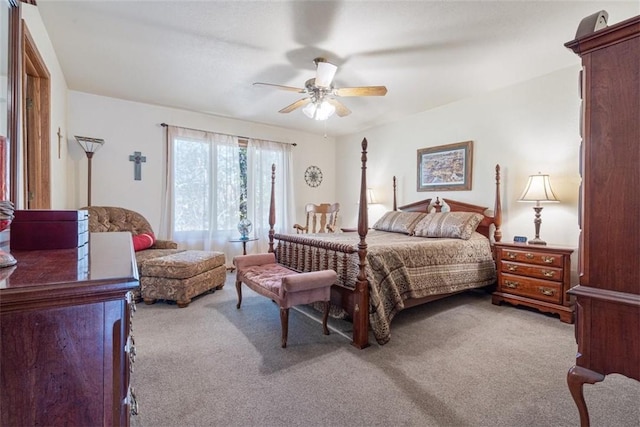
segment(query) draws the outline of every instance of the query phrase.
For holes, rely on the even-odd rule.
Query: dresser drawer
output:
[[[534,250],[514,249],[509,248],[500,250],[501,255],[500,258],[505,261],[510,261],[541,265],[557,267],[563,267],[563,255],[554,253],[540,252]]]
[[[505,273],[500,276],[499,289],[503,292],[533,298],[537,300],[561,304],[562,302],[562,287],[561,283],[515,275],[513,274]]]
[[[506,261],[502,261],[501,264],[501,271],[504,273],[509,273],[543,279],[561,282],[563,279],[563,269],[557,267],[533,265],[531,264],[524,264]]]

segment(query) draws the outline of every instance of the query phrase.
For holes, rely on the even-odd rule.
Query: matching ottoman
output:
[[[224,285],[226,277],[225,256],[222,252],[188,250],[177,253],[146,260],[140,267],[141,273],[140,281],[142,298],[146,304],[153,304],[158,299],[170,300],[175,301],[180,308],[188,306],[192,298],[205,292],[215,289],[221,289]]]

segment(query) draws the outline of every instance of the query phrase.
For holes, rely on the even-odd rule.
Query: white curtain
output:
[[[295,219],[295,206],[292,174],[293,164],[291,144],[255,139],[248,139],[247,158],[248,217],[253,224],[255,236],[259,238],[255,252],[266,252],[268,248],[269,214],[271,190],[271,181],[272,165],[276,164],[275,177],[275,203],[276,222],[274,228],[276,233],[288,233],[292,232]]]
[[[230,243],[229,239],[238,235],[237,226],[239,219],[241,189],[238,138],[233,136],[189,129],[167,125],[166,180],[163,187],[163,210],[161,221],[160,238],[174,240],[183,249],[207,250],[224,252],[229,266],[234,256],[239,253],[237,243]]]

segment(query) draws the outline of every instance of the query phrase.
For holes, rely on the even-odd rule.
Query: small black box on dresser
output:
[[[88,211],[84,210],[16,210],[10,228],[10,250],[35,250],[80,248],[88,244],[89,235],[88,228]]]

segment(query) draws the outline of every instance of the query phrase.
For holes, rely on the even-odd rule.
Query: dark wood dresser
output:
[[[581,57],[583,68],[581,73],[582,121],[580,215],[579,285],[568,291],[576,298],[576,335],[578,350],[575,366],[570,369],[567,378],[569,388],[579,410],[581,425],[589,426],[589,417],[583,394],[583,384],[603,381],[607,374],[617,373],[640,381],[640,174],[639,170],[640,160],[640,15],[569,42],[564,45]]]
[[[131,290],[138,286],[137,270],[130,233],[93,233],[84,248],[23,251],[11,251],[18,262],[16,266],[0,269],[0,364],[0,426],[30,425],[129,426],[130,411],[136,406],[130,385],[130,370],[135,351],[131,334],[131,316],[134,309]]]

